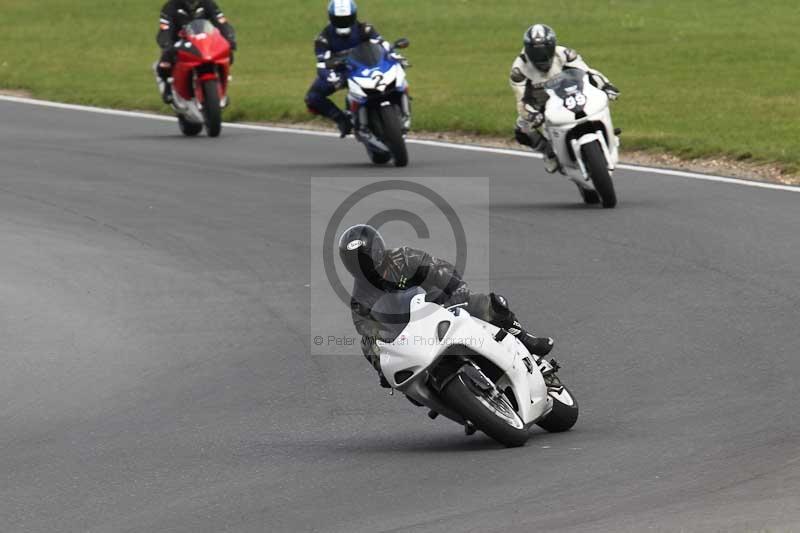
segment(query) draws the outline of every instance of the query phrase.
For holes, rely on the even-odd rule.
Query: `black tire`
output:
[[[585,204],[590,205],[596,205],[600,203],[600,198],[596,191],[591,190],[582,188],[583,187],[578,186],[578,188]]]
[[[203,128],[203,124],[194,123],[187,120],[182,116],[178,116],[178,121],[180,129],[184,136],[191,137],[197,136],[201,132]]]
[[[596,141],[583,145],[581,148],[582,156],[596,190],[602,202],[603,208],[612,208],[616,206],[617,202],[616,194],[614,188],[608,168],[605,156],[600,143]]]
[[[218,84],[218,80],[208,80],[201,83],[204,96],[203,109],[206,130],[209,137],[217,137],[220,135],[222,126],[220,101]]]
[[[515,427],[483,404],[479,398],[482,394],[471,382],[468,378],[459,373],[445,387],[442,394],[448,405],[490,437],[507,447],[516,447],[523,446],[529,438],[529,432],[524,427],[521,420],[508,402],[508,406],[516,416],[520,427]]]
[[[396,106],[391,105],[379,107],[382,126],[383,141],[390,150],[396,167],[404,167],[408,165],[408,154],[406,145],[402,130],[402,123],[399,110]]]
[[[383,165],[389,162],[392,158],[392,154],[385,152],[377,152],[368,150],[368,154],[372,163],[378,165]]]
[[[549,393],[553,401],[553,408],[549,414],[537,424],[543,429],[549,432],[562,432],[567,431],[574,426],[578,418],[579,411],[578,402],[569,390],[562,385],[563,392],[559,394]],[[562,398],[565,399],[565,394],[572,401],[572,405],[562,402]]]

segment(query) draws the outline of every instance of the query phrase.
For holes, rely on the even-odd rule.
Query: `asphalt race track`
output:
[[[1,102],[0,107],[0,358],[0,530],[6,532],[384,532],[639,531],[739,531],[800,529],[800,402],[800,193],[628,171],[615,174],[621,204],[617,210],[586,209],[571,184],[543,173],[540,162],[530,158],[412,145],[409,169],[373,169],[358,145],[333,138],[226,128],[220,139],[184,139],[170,122]],[[309,177],[314,176],[375,176],[490,176],[492,205],[478,205],[491,224],[493,290],[509,295],[514,308],[536,331],[556,336],[563,377],[581,402],[581,417],[573,432],[555,435],[537,431],[524,449],[503,449],[481,434],[465,437],[460,427],[443,419],[432,421],[400,396],[388,396],[362,357],[309,357]]]

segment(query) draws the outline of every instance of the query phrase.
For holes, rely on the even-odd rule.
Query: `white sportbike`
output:
[[[544,112],[545,120],[543,133],[551,143],[560,164],[562,173],[577,185],[585,203],[590,204],[602,203],[603,208],[614,208],[618,202],[611,176],[618,162],[619,130],[614,129],[609,108],[609,97],[604,91],[593,86],[589,81],[588,74],[581,69],[567,69],[544,84],[548,97]]]
[[[432,420],[440,414],[463,425],[468,436],[478,429],[507,447],[522,446],[528,440],[530,428],[537,424],[547,431],[558,432],[569,430],[578,419],[578,404],[570,392],[553,373],[559,368],[555,363],[533,357],[518,339],[506,331],[474,317],[461,307],[446,308],[426,300],[426,292],[416,287],[402,292],[388,293],[372,308],[372,314],[382,323],[381,341],[377,341],[382,372],[392,388],[402,392],[415,405],[428,407]]]

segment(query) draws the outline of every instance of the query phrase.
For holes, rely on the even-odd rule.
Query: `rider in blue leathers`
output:
[[[317,61],[317,78],[312,84],[304,100],[310,112],[324,116],[336,122],[342,137],[352,132],[353,125],[350,116],[337,107],[329,98],[333,93],[345,87],[346,79],[343,71],[326,69],[326,60],[340,55],[368,40],[388,46],[372,25],[357,20],[357,6],[353,0],[329,0],[328,11],[330,24],[323,29],[316,39],[314,44]]]

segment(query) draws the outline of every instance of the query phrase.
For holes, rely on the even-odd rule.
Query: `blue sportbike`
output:
[[[395,50],[409,47],[408,39],[400,39],[388,50],[380,44],[369,41],[361,44],[340,57],[331,58],[326,62],[326,66],[343,72],[347,80],[348,90],[346,106],[353,118],[355,138],[364,145],[372,162],[376,164],[385,164],[392,160],[397,167],[405,167],[409,163],[405,139],[411,125],[411,111],[405,70],[409,63]]]

